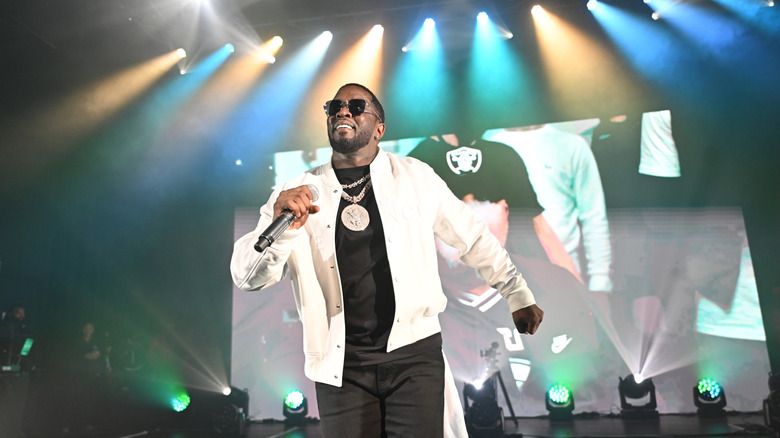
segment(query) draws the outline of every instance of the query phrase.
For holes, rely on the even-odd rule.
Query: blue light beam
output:
[[[512,34],[498,26],[488,18],[484,20],[477,19],[467,73],[468,94],[466,98],[469,103],[466,107],[469,113],[468,120],[479,123],[481,118],[489,115],[493,119],[490,124],[508,123],[519,114],[539,108],[540,102],[537,90],[540,87],[534,85],[528,69],[507,39]],[[500,111],[501,108],[511,108],[513,111]],[[508,120],[499,120],[505,115]]]
[[[236,157],[241,157],[243,164],[250,167],[257,159],[264,156],[270,151],[274,151],[288,140],[299,112],[299,106],[304,99],[304,95],[309,89],[323,60],[333,36],[331,32],[326,31],[301,49],[293,56],[277,62],[272,73],[261,80],[258,86],[235,112],[233,116],[218,133],[215,141],[222,146],[223,154],[229,162],[235,162]]]
[[[412,130],[426,127],[432,129],[442,123],[453,108],[452,80],[446,65],[444,50],[432,19],[427,19],[410,43],[405,48],[405,53],[400,56],[396,69],[389,83],[386,110],[388,119],[398,118],[407,121],[413,121],[409,125]]]

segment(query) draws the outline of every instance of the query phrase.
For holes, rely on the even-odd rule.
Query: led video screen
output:
[[[713,377],[724,387],[730,410],[759,411],[769,369],[762,319],[742,213],[740,207],[685,207],[679,202],[663,203],[682,193],[676,189],[688,184],[674,137],[670,110],[642,114],[489,130],[478,133],[454,133],[381,142],[380,147],[397,155],[414,157],[430,165],[503,243],[545,312],[544,322],[535,336],[518,334],[505,301],[457,257],[457,251],[437,241],[440,274],[449,305],[440,316],[444,351],[460,391],[465,383],[478,383],[497,371],[507,390],[507,398],[499,391],[499,402],[508,416],[508,403],[518,416],[546,415],[544,391],[560,382],[573,391],[577,412],[619,412],[618,378],[640,372],[654,381],[660,413],[695,412],[691,389],[700,377]],[[233,287],[232,379],[235,386],[249,389],[251,418],[281,418],[281,401],[288,391],[300,388],[309,399],[310,416],[317,416],[314,384],[303,376],[302,330],[288,278],[266,290],[246,293]],[[276,153],[273,164],[276,186],[330,159],[330,148]],[[236,209],[235,239],[257,227],[259,205]]]

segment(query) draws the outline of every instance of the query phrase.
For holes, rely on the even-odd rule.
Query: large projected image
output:
[[[762,319],[742,213],[739,207],[670,207],[661,201],[680,195],[668,188],[686,184],[684,162],[680,162],[669,111],[654,111],[643,114],[471,132],[467,131],[383,142],[380,146],[397,155],[413,157],[429,164],[504,244],[545,312],[545,320],[536,335],[520,335],[514,327],[506,301],[457,258],[457,251],[438,241],[439,269],[449,305],[440,316],[445,353],[460,390],[468,383],[480,383],[497,370],[506,386],[508,401],[499,391],[499,401],[508,415],[507,401],[519,416],[545,415],[545,391],[554,384],[565,384],[573,393],[577,412],[619,412],[618,379],[637,372],[654,380],[659,413],[695,412],[691,389],[701,377],[714,378],[725,388],[729,410],[759,411],[769,369]],[[310,416],[318,416],[313,383],[303,376],[302,330],[288,278],[268,289],[249,293],[233,288],[232,382],[250,392],[252,418],[281,418],[281,403],[286,393],[297,388],[308,397]],[[276,185],[330,160],[330,147],[315,150],[279,152],[273,157]],[[236,210],[235,239],[256,227],[259,205]]]

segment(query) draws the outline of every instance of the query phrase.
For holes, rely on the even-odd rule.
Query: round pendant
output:
[[[346,228],[352,231],[364,231],[370,222],[369,213],[365,208],[357,204],[351,204],[344,208],[341,215],[341,221]]]

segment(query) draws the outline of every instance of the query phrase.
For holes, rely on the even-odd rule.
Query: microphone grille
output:
[[[307,184],[306,186],[310,191],[312,195],[312,202],[316,202],[317,201],[319,197],[319,193],[317,187],[312,184]]]

